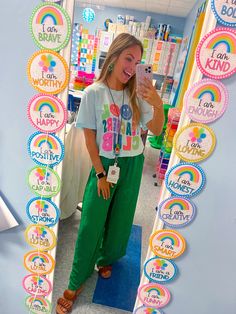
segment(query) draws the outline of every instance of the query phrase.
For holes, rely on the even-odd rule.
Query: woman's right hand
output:
[[[107,177],[103,177],[97,180],[99,181],[97,183],[98,193],[99,198],[102,193],[103,198],[106,200],[110,198],[110,187],[114,188],[113,187],[113,184],[109,182],[106,181]]]

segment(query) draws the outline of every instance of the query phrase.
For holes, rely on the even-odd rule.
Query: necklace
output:
[[[122,116],[119,111],[119,108],[118,110],[116,106],[118,121],[119,120],[119,116],[121,117],[119,126],[119,130],[117,134],[117,139],[115,144],[114,142],[114,152],[116,159],[117,162],[117,157],[119,156],[121,147],[120,148],[119,140],[121,128],[122,120]],[[112,100],[114,105],[115,104],[116,104],[113,97],[111,90],[108,83],[107,79],[106,78],[106,83]],[[124,104],[124,88],[123,90],[123,96],[122,98],[121,109]]]

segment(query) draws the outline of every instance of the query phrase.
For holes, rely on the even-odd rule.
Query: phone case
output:
[[[152,68],[152,64],[138,64],[136,67],[136,77],[137,83],[138,85],[143,82],[145,77],[149,80],[152,81],[153,77]]]

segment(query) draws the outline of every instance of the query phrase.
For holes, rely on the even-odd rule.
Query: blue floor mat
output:
[[[132,312],[135,302],[136,298],[137,290],[140,280],[140,272],[141,250],[142,229],[141,226],[133,225],[127,249],[127,252],[125,256],[113,265],[112,272],[112,277],[108,280],[98,277],[98,278],[93,298],[93,302],[99,304],[128,311]]]

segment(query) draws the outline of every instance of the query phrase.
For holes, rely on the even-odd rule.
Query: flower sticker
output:
[[[37,202],[36,200],[36,204],[35,206],[38,210],[39,213],[46,212],[47,212],[48,207],[50,207],[45,203],[46,202],[42,200],[38,200]]]
[[[50,54],[47,55],[47,56],[43,54],[40,59],[39,65],[45,73],[46,72],[51,72],[51,74],[54,70],[55,65],[56,67],[56,63],[53,59],[53,56]]]
[[[206,138],[206,133],[204,133],[204,128],[202,128],[194,127],[192,132],[189,133],[190,139],[191,137],[191,142],[194,143],[194,142],[201,143],[204,138]]]
[[[41,237],[44,238],[47,234],[47,232],[44,227],[36,226],[35,231],[34,229],[34,233],[35,233],[37,237]]]
[[[166,270],[164,269],[168,266],[166,262],[164,261],[166,260],[156,260],[154,263],[155,268],[156,266],[156,270]]]

